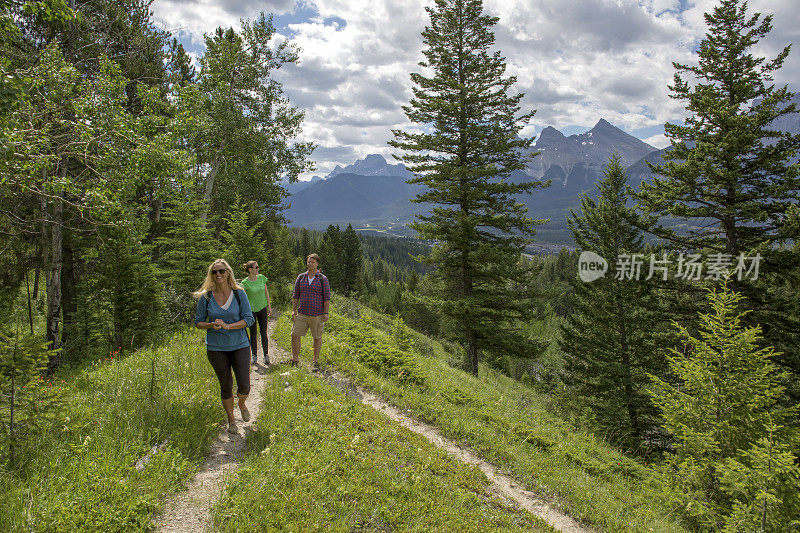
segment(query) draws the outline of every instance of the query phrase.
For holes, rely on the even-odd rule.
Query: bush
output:
[[[425,380],[421,369],[410,352],[399,349],[383,339],[373,330],[371,317],[365,313],[357,323],[339,317],[339,321],[349,321],[348,327],[340,328],[347,337],[352,348],[359,362],[379,373],[382,376],[390,378],[402,384],[422,386]]]

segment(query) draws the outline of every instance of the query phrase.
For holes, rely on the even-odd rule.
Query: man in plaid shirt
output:
[[[322,342],[323,325],[329,318],[330,285],[327,277],[318,270],[319,257],[313,253],[307,257],[307,271],[299,275],[296,280],[292,297],[292,318],[293,322],[291,335],[292,353],[292,366],[298,366],[301,346],[301,338],[310,329],[313,339],[313,355],[312,368],[317,369]]]

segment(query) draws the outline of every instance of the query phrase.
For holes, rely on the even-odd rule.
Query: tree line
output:
[[[135,0],[121,2],[44,0],[3,2],[0,12],[2,24],[2,73],[0,219],[5,244],[0,252],[8,265],[1,277],[5,296],[15,297],[25,276],[34,271],[33,298],[43,288],[46,295],[46,334],[52,353],[50,369],[90,346],[141,346],[157,335],[163,312],[169,321],[183,315],[186,293],[197,285],[203,268],[212,258],[226,253],[235,266],[241,259],[266,259],[274,279],[286,278],[291,259],[282,212],[287,193],[278,183],[310,169],[311,144],[297,141],[304,115],[287,100],[273,74],[282,65],[297,62],[297,51],[290,42],[277,40],[271,18],[264,16],[242,21],[241,31],[223,27],[205,36],[206,51],[195,69],[182,45],[151,23],[148,1]]]

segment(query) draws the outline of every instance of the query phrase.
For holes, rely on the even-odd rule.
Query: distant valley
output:
[[[586,133],[566,136],[551,126],[543,129],[531,151],[540,153],[527,165],[524,172],[515,172],[511,177],[514,181],[551,180],[551,186],[520,197],[519,201],[528,206],[530,217],[550,220],[537,228],[537,240],[544,249],[573,244],[567,223],[570,210],[580,211],[580,193],[596,194],[596,181],[601,178],[604,167],[613,153],[618,153],[629,175],[629,184],[635,188],[652,177],[647,162],[659,163],[663,152],[602,119]],[[417,214],[430,210],[430,205],[413,203],[409,201],[424,189],[420,186],[405,183],[413,175],[401,164],[389,164],[382,155],[373,154],[344,167],[338,166],[325,178],[316,176],[311,181],[285,184],[291,195],[288,201],[292,206],[285,213],[292,225],[324,230],[330,224],[345,226],[350,222],[359,231],[400,235],[414,234],[406,226]],[[800,133],[800,113],[782,118],[776,129]],[[800,96],[794,99],[800,109]]]

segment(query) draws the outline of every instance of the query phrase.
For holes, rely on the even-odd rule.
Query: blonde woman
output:
[[[193,294],[198,300],[195,318],[196,328],[207,330],[206,338],[207,356],[219,380],[221,400],[228,419],[228,432],[236,434],[238,430],[234,413],[234,401],[232,393],[233,384],[232,371],[236,378],[238,403],[242,419],[246,422],[250,420],[250,415],[245,402],[250,389],[250,345],[244,328],[253,324],[255,320],[248,300],[243,288],[238,284],[228,263],[223,259],[217,259],[208,268],[205,279],[200,289]]]
[[[252,364],[257,365],[257,350],[258,330],[259,328],[263,355],[264,366],[268,369],[271,365],[268,353],[268,339],[267,328],[268,318],[272,315],[271,302],[267,286],[268,280],[261,272],[257,261],[251,260],[243,265],[248,276],[240,281],[248,297],[255,320],[254,324],[249,328],[250,336]]]

